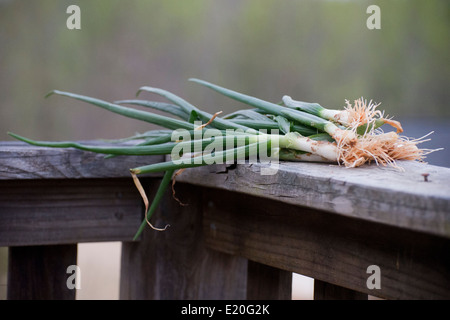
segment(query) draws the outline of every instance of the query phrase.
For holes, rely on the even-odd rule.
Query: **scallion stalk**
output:
[[[397,129],[398,133],[404,131],[398,121],[394,121],[383,117],[383,113],[376,109],[379,104],[373,104],[371,100],[368,102],[362,98],[355,100],[353,105],[346,101],[347,106],[344,110],[327,109],[316,103],[308,103],[306,102],[293,100],[290,96],[285,95],[282,99],[284,105],[295,110],[307,112],[327,120],[334,121],[346,126],[357,128],[357,133],[363,135],[380,127],[384,124],[389,124]]]
[[[90,146],[75,142],[68,141],[64,142],[37,141],[26,138],[10,132],[7,133],[14,138],[32,145],[44,147],[61,148],[71,148],[98,153],[116,155],[137,155],[141,156],[146,155],[164,155],[171,154],[175,146],[180,150],[186,149],[194,151],[202,151],[207,146],[215,142],[221,145],[224,150],[227,146],[235,146],[239,143],[244,144],[249,144],[253,136],[254,135],[233,135],[217,136],[200,140],[193,140],[177,142],[169,142],[155,145],[143,146]],[[202,149],[196,150],[197,146]]]
[[[312,114],[288,108],[257,98],[231,90],[213,84],[199,79],[192,78],[188,80],[198,83],[215,91],[233,99],[260,109],[264,110],[264,111],[275,115],[279,115],[298,122],[304,125],[312,127],[329,134],[337,141],[350,141],[352,142],[356,140],[356,135],[351,131],[341,129],[331,122]]]
[[[178,96],[172,93],[162,89],[145,86],[140,88],[136,95],[138,95],[143,91],[157,94],[162,96],[179,106],[188,114],[194,113],[200,117],[202,121],[207,122],[214,117],[213,115],[199,109],[185,100]],[[218,117],[213,120],[214,128],[223,129],[231,129],[229,128],[237,129],[248,130],[249,128]]]
[[[59,148],[74,148],[86,151],[106,154],[110,157],[121,155],[171,155],[172,160],[129,169],[146,206],[146,216],[133,239],[137,240],[147,223],[154,228],[149,221],[156,209],[176,170],[241,160],[252,160],[269,154],[277,154],[280,160],[342,163],[347,167],[353,167],[372,162],[383,165],[395,165],[395,159],[422,160],[430,150],[425,151],[417,148],[417,144],[424,141],[420,139],[410,140],[392,132],[382,133],[375,129],[386,123],[402,131],[400,123],[384,117],[382,112],[376,110],[377,105],[358,98],[352,106],[347,100],[347,106],[342,110],[327,109],[316,103],[310,103],[294,100],[288,96],[282,96],[284,105],[273,103],[218,86],[202,80],[189,79],[255,109],[236,111],[224,117],[219,117],[219,112],[213,115],[200,109],[178,96],[165,90],[146,86],[140,88],[137,95],[144,91],[157,94],[167,99],[169,103],[132,99],[118,101],[114,103],[86,96],[55,90],[47,95],[55,94],[76,99],[121,115],[161,126],[166,129],[153,130],[127,138],[109,141],[116,144],[109,146],[87,145],[79,142],[67,141],[56,142],[31,140],[13,133],[8,133],[14,138],[35,146]],[[144,190],[136,175],[154,172],[166,172],[150,206]],[[180,119],[122,106],[121,104],[138,105],[165,112]],[[126,145],[116,145],[125,141]]]
[[[139,237],[147,224],[156,210],[172,178],[174,171],[175,170],[169,170],[165,172],[165,173],[157,191],[148,211],[145,213],[145,217],[140,226],[138,230],[133,238],[133,241],[136,241]]]
[[[111,103],[98,99],[90,97],[57,90],[55,90],[47,94],[47,97],[53,94],[70,97],[105,109],[112,112],[131,118],[148,122],[153,124],[157,124],[163,127],[174,130],[179,129],[184,129],[191,130],[195,129],[194,124],[187,122],[156,114],[139,110],[128,108],[115,104]]]
[[[139,100],[118,100],[120,101],[115,101],[116,104],[128,104],[141,106],[154,109],[157,110],[163,111],[176,116],[180,118],[185,121],[189,121],[189,113],[186,112],[178,106],[172,104],[160,102],[153,101]]]
[[[208,165],[214,162],[212,158],[220,159],[224,163],[230,160],[238,160],[240,154],[243,156],[249,156],[249,151],[253,148],[257,148],[262,145],[266,146],[269,144],[270,148],[270,141],[265,140],[263,141],[249,144],[244,146],[226,150],[225,151],[215,152],[214,154],[200,155],[196,158],[192,158],[186,159],[182,162],[178,161],[168,161],[160,163],[152,164],[131,169],[130,168],[130,172],[136,174],[142,174],[160,172],[169,170],[173,170],[186,168],[190,168]]]

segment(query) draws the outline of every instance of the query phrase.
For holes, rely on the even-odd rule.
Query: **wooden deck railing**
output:
[[[176,195],[186,206],[179,205],[169,190],[152,221],[158,226],[172,225],[165,233],[146,229],[139,242],[132,239],[143,217],[143,203],[128,173],[129,168],[163,160],[163,157],[117,157],[105,160],[101,155],[69,149],[38,148],[15,142],[2,142],[0,146],[0,245],[9,247],[7,299],[75,299],[75,291],[67,288],[67,266],[76,265],[77,242],[122,241],[120,299],[291,299],[292,271],[314,278],[314,299],[366,299],[368,295],[391,299],[450,299],[450,169],[411,162],[400,162],[405,171],[371,165],[350,170],[336,165],[308,163],[280,163],[276,175],[261,175],[262,164],[251,164],[226,167],[218,165],[187,170],[177,177]],[[157,188],[161,175],[141,177],[150,198]],[[427,183],[421,174],[429,174]]]

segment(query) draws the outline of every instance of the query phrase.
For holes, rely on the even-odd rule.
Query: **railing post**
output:
[[[8,278],[7,299],[12,300],[75,300],[76,292],[75,288],[70,290],[67,285],[67,281],[70,275],[66,272],[68,267],[77,263],[77,244],[69,244],[66,245],[19,246],[9,248],[8,269]]]
[[[247,287],[247,300],[291,300],[292,296],[292,272],[290,272],[248,260]]]
[[[173,199],[172,191],[168,190],[161,203],[160,207],[151,220],[156,226],[164,226],[167,222],[172,225],[165,231],[161,232],[153,230],[148,227],[143,233],[140,241],[122,243],[122,253],[120,299],[168,299],[172,300],[191,299],[245,299],[247,260],[243,258],[214,251],[206,248],[204,241],[202,211],[202,189],[193,186],[177,183],[175,187],[177,194],[181,201],[185,202],[186,206],[181,205]],[[150,187],[149,198],[151,200],[158,184],[154,182]]]

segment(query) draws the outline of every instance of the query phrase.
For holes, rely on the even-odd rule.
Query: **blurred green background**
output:
[[[77,101],[55,96],[45,99],[46,92],[56,89],[112,100],[132,98],[140,86],[147,85],[164,88],[213,113],[222,109],[226,114],[243,106],[188,81],[189,77],[196,77],[277,103],[284,94],[303,101],[313,101],[332,108],[343,106],[345,99],[353,100],[362,96],[382,103],[380,107],[404,125],[405,135],[417,138],[434,130],[432,141],[424,144],[426,148],[447,148],[428,156],[429,163],[450,167],[450,109],[447,105],[450,100],[450,0],[326,1],[322,0],[96,0],[0,0],[0,140],[12,140],[5,132],[10,131],[35,139],[60,140],[76,140],[125,137],[154,128],[147,124],[118,116]],[[366,26],[367,6],[377,4],[381,10],[381,30],[369,30]],[[73,3],[81,8],[81,30],[68,30],[66,8]],[[4,298],[6,277],[0,271],[0,299]],[[6,269],[6,250],[0,250],[0,269]]]
[[[139,86],[148,85],[164,88],[211,112],[222,110],[226,113],[243,107],[187,80],[191,77],[196,77],[265,99],[276,102],[286,93],[295,99],[318,102],[324,106],[336,108],[344,105],[344,99],[352,100],[362,96],[383,104],[379,107],[405,124],[405,135],[417,137],[434,129],[433,142],[423,147],[445,147],[450,139],[449,128],[450,110],[446,105],[450,98],[449,86],[450,70],[450,0],[351,1],[251,0],[106,0],[87,1],[38,0],[0,0],[0,140],[12,140],[5,132],[10,131],[36,139],[59,140],[74,139],[120,138],[150,129],[149,125],[112,114],[77,101],[55,96],[45,99],[45,94],[54,88],[110,100],[133,98]],[[73,3],[81,8],[81,30],[68,30],[66,8]],[[381,30],[369,30],[365,23],[370,16],[365,9],[373,3],[381,8]],[[443,151],[440,155],[436,164],[446,165]]]

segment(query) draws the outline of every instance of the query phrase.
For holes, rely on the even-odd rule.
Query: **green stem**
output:
[[[293,100],[291,97],[287,96],[283,96],[282,100],[285,106],[292,109],[300,111],[303,111],[316,116],[324,118],[323,117],[323,113],[322,113],[325,108],[324,108],[320,105],[316,103],[311,103],[300,101]],[[329,120],[331,119],[326,119]]]
[[[260,121],[247,119],[232,119],[230,120],[236,123],[241,124],[253,129],[258,130],[262,129],[269,130],[279,129],[279,126],[277,122]],[[317,134],[318,133],[317,129],[311,128],[311,127],[299,124],[294,124],[292,127],[292,131],[295,131],[299,133],[304,136],[308,136],[310,135]]]
[[[199,109],[180,97],[172,93],[162,89],[145,86],[141,87],[137,93],[137,96],[140,92],[145,91],[163,96],[170,101],[184,109],[186,113],[190,114],[194,112],[206,123],[212,119],[213,115]],[[217,117],[212,121],[212,125],[218,129],[237,129],[248,130],[249,128],[232,122],[228,120]]]
[[[258,142],[254,143],[250,143],[244,146],[226,150],[217,152],[192,158],[174,161],[170,161],[143,166],[131,169],[130,171],[135,174],[141,174],[166,171],[186,168],[190,168],[208,165],[213,163],[217,158],[223,163],[229,160],[233,160],[242,159],[238,156],[248,157],[249,151],[253,148],[257,149],[261,146],[265,146],[270,149],[270,140],[267,135],[261,135],[249,137],[251,139],[258,137]]]
[[[164,127],[170,129],[185,129],[189,130],[195,128],[194,124],[187,122],[164,116],[156,114],[134,109],[125,107],[98,99],[94,98],[62,91],[54,90],[47,95],[47,97],[53,94],[70,97],[105,109],[112,112],[128,117],[163,126]]]
[[[181,150],[184,148],[194,151],[195,147],[201,147],[201,151],[207,146],[214,142],[221,142],[223,148],[230,146],[236,146],[240,141],[244,144],[248,144],[250,140],[255,135],[236,135],[214,136],[210,138],[206,138],[201,140],[193,140],[177,142],[169,142],[155,145],[129,146],[89,146],[74,142],[69,141],[61,142],[37,141],[26,138],[10,132],[8,132],[9,135],[19,140],[35,146],[58,148],[75,148],[80,150],[93,152],[112,155],[160,155],[171,154],[173,148],[176,146]]]
[[[262,100],[254,97],[221,87],[205,81],[192,78],[188,80],[198,83],[224,95],[233,99],[263,110],[268,113],[275,115],[283,116],[287,118],[298,122],[306,126],[313,127],[322,131],[326,131],[327,127],[334,126],[331,122],[323,119],[317,116],[300,111],[281,106],[277,104]]]
[[[174,170],[169,170],[165,172],[165,173],[158,189],[149,209],[133,239],[133,241],[137,240],[143,231],[145,227],[147,224],[147,220],[150,220],[151,217],[156,210],[168,186],[174,172]]]
[[[189,114],[184,111],[181,107],[171,104],[167,103],[151,101],[141,100],[121,100],[119,101],[115,101],[116,104],[127,104],[143,106],[149,108],[155,109],[157,110],[166,112],[173,115],[177,116],[183,120],[187,122],[189,118]]]

